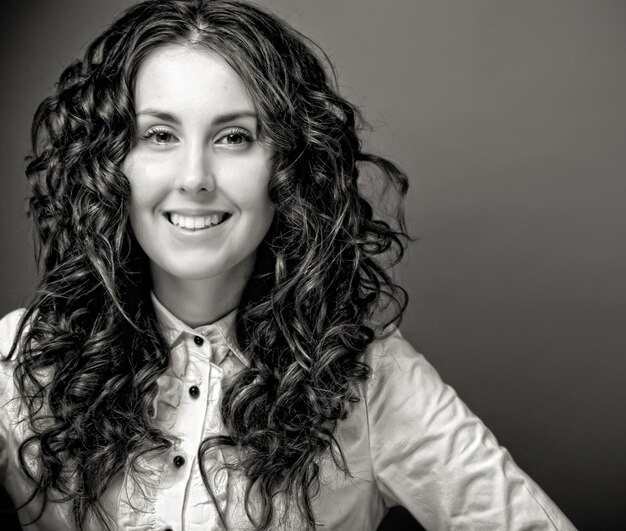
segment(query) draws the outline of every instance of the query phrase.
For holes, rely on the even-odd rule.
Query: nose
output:
[[[212,192],[215,188],[215,179],[213,173],[213,165],[208,152],[200,142],[190,144],[188,148],[183,151],[183,159],[181,162],[176,184],[179,191],[190,194],[204,192]]]

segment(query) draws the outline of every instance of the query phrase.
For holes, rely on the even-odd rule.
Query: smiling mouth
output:
[[[193,216],[183,215],[173,212],[168,212],[166,216],[169,222],[178,228],[191,232],[206,230],[219,225],[232,216],[228,213],[215,214],[206,216]]]

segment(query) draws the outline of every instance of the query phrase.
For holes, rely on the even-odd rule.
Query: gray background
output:
[[[407,210],[411,234],[420,238],[396,274],[412,296],[402,331],[511,451],[517,462],[541,485],[580,529],[625,529],[626,430],[625,425],[626,263],[626,174],[626,4],[619,1],[546,1],[352,0],[266,0],[262,2],[319,43],[336,63],[343,94],[361,106],[374,128],[366,142],[399,163],[412,178]],[[30,122],[37,103],[47,95],[62,68],[130,1],[33,1],[6,3],[0,8],[0,99],[1,237],[0,314],[23,304],[35,283],[29,226],[23,215],[27,190],[22,172]]]

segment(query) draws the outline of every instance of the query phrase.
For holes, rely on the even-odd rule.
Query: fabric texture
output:
[[[354,404],[349,416],[339,423],[336,436],[347,459],[351,478],[339,471],[328,454],[320,462],[321,490],[313,499],[315,514],[323,530],[375,530],[391,505],[404,505],[427,530],[573,530],[574,526],[541,489],[515,463],[505,448],[499,446],[494,436],[441,379],[433,367],[395,330],[391,336],[370,345],[363,357],[372,369],[371,378],[360,386],[360,401]],[[242,474],[221,466],[237,457],[225,450],[212,450],[203,463],[216,498],[212,499],[203,485],[196,453],[203,438],[224,432],[218,409],[223,387],[247,363],[233,337],[234,311],[215,323],[193,329],[178,320],[153,295],[153,301],[162,332],[171,347],[170,369],[159,379],[159,392],[154,404],[154,423],[177,439],[170,453],[142,457],[132,473],[128,469],[114,478],[102,501],[120,530],[199,531],[223,529],[216,512],[216,502],[224,512],[229,529],[252,529],[243,506],[246,482]],[[17,463],[17,449],[27,432],[13,380],[13,361],[0,362],[0,478],[16,505],[26,498],[29,486]],[[49,503],[42,519],[28,528],[32,531],[72,530],[69,504]],[[6,358],[23,310],[16,310],[0,320],[0,353]],[[306,529],[295,510],[276,529]],[[36,516],[38,507],[32,504],[18,512],[23,523]],[[87,522],[87,530],[99,529],[93,522]]]

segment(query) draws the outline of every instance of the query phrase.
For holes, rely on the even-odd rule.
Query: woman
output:
[[[281,21],[251,5],[230,0],[149,0],[130,9],[90,46],[85,56],[63,72],[55,94],[42,103],[35,116],[28,175],[34,189],[29,208],[38,232],[38,255],[43,271],[39,290],[28,308],[8,314],[0,323],[2,415],[0,436],[5,485],[19,509],[21,521],[33,529],[303,529],[317,526],[332,529],[375,529],[389,505],[402,504],[428,529],[573,529],[565,516],[515,463],[489,432],[395,329],[406,304],[404,291],[393,283],[382,265],[400,261],[406,237],[400,210],[397,229],[378,219],[360,187],[360,172],[391,183],[403,196],[408,181],[395,164],[360,150],[357,110],[338,95],[310,44]]]

